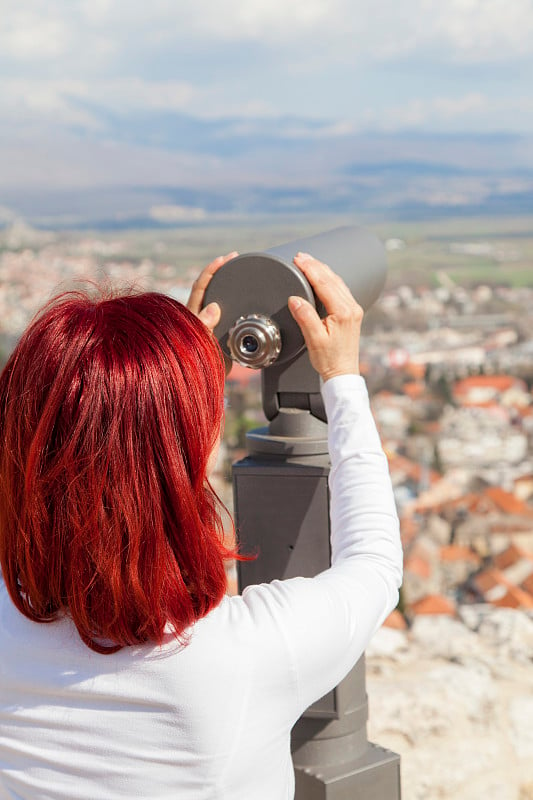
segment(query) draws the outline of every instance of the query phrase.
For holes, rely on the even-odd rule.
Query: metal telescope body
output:
[[[205,295],[204,305],[216,301],[221,307],[221,320],[214,331],[225,354],[239,363],[262,371],[262,402],[268,425],[247,434],[249,456],[233,465],[235,523],[244,552],[258,551],[258,560],[239,563],[239,587],[298,576],[312,577],[330,566],[327,421],[320,390],[321,378],[311,366],[301,331],[286,306],[289,295],[299,295],[314,304],[322,318],[327,314],[305,278],[292,262],[297,252],[308,252],[340,274],[364,310],[374,304],[386,280],[385,250],[375,235],[360,227],[344,227],[274,247],[263,253],[250,253],[235,257],[214,274]],[[398,755],[368,742],[365,729],[368,716],[364,656],[338,686],[307,709],[293,728],[291,745],[296,779],[296,800],[400,800],[400,771]]]

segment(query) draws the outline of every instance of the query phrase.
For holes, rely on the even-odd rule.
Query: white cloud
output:
[[[529,95],[496,98],[480,92],[470,92],[426,98],[415,96],[389,105],[378,96],[375,104],[365,107],[351,119],[310,120],[303,114],[296,114],[293,121],[284,119],[274,106],[253,100],[227,102],[220,94],[219,88],[195,86],[185,81],[150,81],[137,78],[115,78],[110,80],[39,79],[0,79],[3,119],[14,127],[27,128],[39,122],[80,128],[97,135],[106,132],[105,110],[111,111],[119,118],[131,113],[139,114],[148,119],[151,111],[184,113],[200,118],[234,120],[229,128],[226,123],[221,136],[254,136],[258,129],[258,120],[263,119],[270,127],[276,123],[284,138],[316,140],[337,138],[341,139],[365,130],[399,131],[403,129],[452,130],[477,130],[504,129],[503,121],[510,121],[510,129],[526,131],[533,125],[533,101]]]
[[[499,63],[504,59],[533,56],[533,3],[529,0],[444,0],[402,0],[401,4],[393,0],[363,0],[367,19],[374,21],[366,26],[363,45],[366,57],[389,61],[408,56],[417,56],[430,61],[436,58],[442,61]]]
[[[185,81],[167,80],[155,81],[145,80],[138,78],[118,78],[94,83],[97,92],[92,89],[93,94],[97,94],[105,106],[129,110],[134,109],[181,111],[187,109],[197,92],[193,85]]]
[[[115,55],[119,59],[129,52],[134,59],[135,48],[174,42],[177,48],[184,42],[209,48],[210,44],[255,42],[265,46],[283,47],[286,56],[296,63],[320,59],[358,61],[391,60],[419,53],[425,57],[448,60],[497,62],[506,59],[533,55],[533,0],[375,0],[225,0],[150,0],[130,0],[127,6],[108,0],[33,0],[31,11],[12,7],[3,12],[0,48],[16,61],[51,59],[69,54],[85,58],[89,53]]]
[[[519,133],[527,133],[533,129],[533,98],[529,95],[495,97],[476,92],[471,92],[454,96],[437,96],[431,99],[413,98],[403,103],[390,106],[369,107],[362,112],[359,122],[361,128],[395,132],[407,129],[419,129],[448,132],[453,131],[469,131],[486,132],[491,130],[500,132],[507,130]]]
[[[362,118],[362,122],[368,127],[374,127],[385,130],[394,131],[406,128],[437,127],[443,128],[448,123],[453,123],[458,120],[461,125],[468,128],[472,118],[479,119],[480,115],[490,112],[497,114],[498,111],[485,95],[478,93],[470,93],[459,96],[451,97],[436,97],[429,100],[415,98],[403,104],[381,109],[367,109]]]
[[[116,112],[166,110],[204,117],[274,118],[285,114],[331,119],[331,135],[343,136],[360,127],[388,128],[475,125],[477,119],[493,128],[531,126],[532,114],[519,106],[530,91],[525,76],[516,78],[513,91],[520,96],[512,115],[504,116],[501,84],[479,91],[467,68],[474,62],[489,65],[533,61],[533,0],[267,0],[129,0],[127,5],[111,0],[36,0],[7,4],[0,27],[0,50],[10,78],[0,78],[1,117],[21,124],[42,118],[95,131],[103,130],[99,107]],[[453,90],[448,79],[426,90],[409,86],[408,70],[423,75],[436,63],[442,76],[448,64],[461,64],[465,84]],[[376,63],[387,66],[387,87],[372,72]],[[308,137],[323,137],[324,129],[303,126]],[[397,62],[410,65],[403,75],[395,72]],[[295,124],[294,137],[303,133]]]
[[[92,25],[106,28],[120,24],[121,28],[127,30],[137,29],[152,39],[177,38],[201,37],[209,39],[225,39],[230,41],[257,40],[271,43],[299,39],[310,31],[320,29],[343,4],[343,0],[270,0],[266,2],[262,0],[227,0],[223,3],[217,0],[153,0],[149,3],[134,0],[128,4],[127,13],[115,3],[105,0],[85,0],[77,3],[82,18]],[[62,5],[66,0],[55,0],[55,6]]]
[[[2,113],[4,120],[20,125],[29,124],[37,120],[52,121],[70,125],[79,125],[86,129],[95,130],[101,127],[98,119],[94,114],[75,103],[73,99],[87,99],[89,93],[87,83],[74,79],[52,80],[0,79],[0,95],[2,99]]]
[[[329,21],[340,3],[336,0],[325,1],[321,0],[270,0],[266,2],[262,0],[228,0],[223,4],[213,0],[204,3],[190,2],[190,9],[194,16],[198,29],[218,36],[222,35],[232,39],[247,38],[266,41],[300,41],[309,31],[313,32],[325,26],[329,29]]]
[[[435,112],[439,117],[445,120],[452,120],[458,117],[463,117],[484,112],[490,108],[490,103],[487,97],[480,93],[469,93],[462,96],[450,98],[451,97],[438,97],[434,99],[430,105],[431,112]]]
[[[533,52],[532,38],[533,34],[533,3],[529,0],[448,0],[447,4],[435,0],[425,0],[424,4],[427,8],[428,17],[433,20],[433,37],[450,46],[453,56],[469,61],[486,60],[498,61],[502,58],[529,55]]]
[[[80,18],[75,2],[69,3],[64,0],[32,0],[30,9],[14,2],[2,8],[0,30],[0,50],[3,56],[11,60],[14,67],[39,64],[46,68],[56,69],[62,66],[71,74],[77,73],[88,64],[107,61],[119,47],[115,30],[97,30],[85,24],[85,20]]]
[[[103,128],[97,111],[90,111],[91,107],[116,110],[120,115],[125,112],[141,110],[147,112],[151,110],[185,111],[197,92],[190,83],[179,81],[149,81],[136,78],[117,78],[109,80],[49,79],[32,80],[28,79],[0,79],[0,90],[3,117],[21,122],[37,118],[52,120],[69,125],[79,125],[92,131]]]
[[[294,61],[322,58],[325,48],[331,60],[390,60],[419,52],[426,57],[434,55],[444,59],[467,61],[495,61],[533,54],[533,3],[529,0],[387,0],[271,0],[227,0],[223,4],[218,0],[182,0],[177,13],[175,4],[166,0],[158,0],[146,7],[153,16],[144,20],[150,31],[159,16],[168,24],[158,27],[163,36],[180,36],[175,25],[185,20],[189,34],[210,40],[249,41],[288,46]]]
[[[0,48],[4,54],[14,59],[23,61],[28,60],[57,58],[65,54],[69,48],[69,25],[59,17],[54,18],[45,16],[43,8],[33,10],[17,8],[12,8],[2,12],[2,24],[0,28]]]
[[[342,138],[357,133],[361,129],[353,123],[348,121],[340,121],[329,124],[311,126],[303,124],[296,125],[292,124],[282,130],[285,138],[303,140],[314,140],[337,138]]]

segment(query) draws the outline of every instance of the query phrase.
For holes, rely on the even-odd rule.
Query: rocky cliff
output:
[[[402,800],[533,800],[533,616],[516,610],[476,605],[459,607],[458,618],[431,616],[416,617],[411,630],[403,631],[383,627],[376,634],[367,650],[367,687],[370,711],[368,739],[401,754],[402,760]]]

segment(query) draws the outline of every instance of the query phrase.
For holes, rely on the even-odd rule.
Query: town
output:
[[[441,268],[430,280],[411,286],[397,272],[374,307],[364,317],[361,369],[369,387],[374,415],[387,453],[400,519],[405,558],[401,603],[385,624],[406,629],[418,615],[456,615],[459,605],[482,604],[532,611],[533,598],[533,273],[528,281],[509,282],[502,264],[498,280],[461,282]],[[130,256],[128,245],[118,237],[83,234],[65,240],[18,222],[2,232],[0,259],[0,342],[3,360],[34,312],[52,295],[88,281],[167,292],[183,302],[200,267],[192,258],[184,265],[169,258],[162,231],[150,254]],[[235,366],[228,378],[225,438],[213,484],[224,503],[231,508],[231,462],[246,454],[246,431],[263,424],[258,373]],[[495,253],[501,262],[501,247],[488,243],[464,240],[447,245],[452,261]],[[409,248],[403,240],[391,237],[385,243],[392,256]],[[237,590],[234,572],[229,570],[231,591]]]

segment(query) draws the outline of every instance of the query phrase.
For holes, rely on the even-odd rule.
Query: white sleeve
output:
[[[402,577],[402,555],[398,521],[387,463],[370,409],[364,378],[356,375],[344,375],[328,380],[322,388],[328,417],[331,470],[329,475],[332,565],[314,578],[296,578],[246,589],[242,596],[252,613],[268,606],[269,623],[275,625],[289,653],[290,671],[295,678],[297,715],[332,688],[345,676],[363,652],[372,635],[397,603]]]

